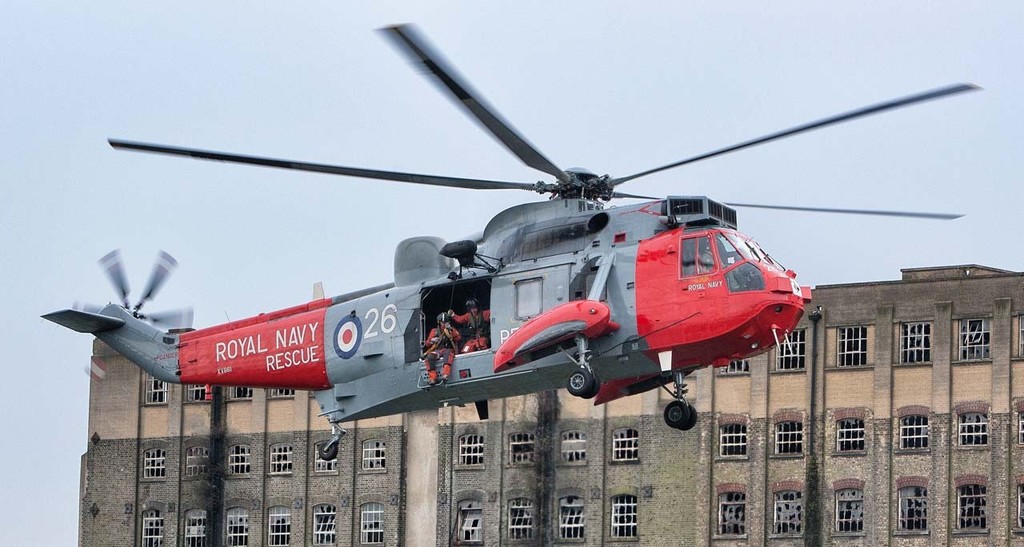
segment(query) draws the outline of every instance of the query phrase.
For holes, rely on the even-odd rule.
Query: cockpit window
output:
[[[682,275],[687,276],[707,274],[716,270],[716,264],[714,256],[712,252],[710,238],[703,236],[683,240],[682,251]]]
[[[735,234],[730,232],[723,232],[727,239],[733,246],[736,251],[746,260],[755,259],[755,256],[744,240]]]
[[[724,234],[718,233],[716,236],[718,255],[722,263],[722,268],[728,268],[744,259],[742,255],[737,251],[735,247],[727,238]]]

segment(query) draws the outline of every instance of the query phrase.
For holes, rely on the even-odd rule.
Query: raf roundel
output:
[[[334,343],[336,352],[341,359],[349,359],[357,353],[361,341],[362,333],[361,323],[357,315],[348,315],[341,320],[335,330]]]

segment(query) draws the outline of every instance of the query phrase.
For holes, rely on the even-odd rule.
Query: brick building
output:
[[[301,392],[231,388],[207,401],[202,387],[167,385],[152,380],[97,341],[90,401],[89,440],[82,468],[80,531],[82,545],[538,545],[542,544],[749,545],[1024,545],[1024,274],[971,265],[904,270],[900,281],[818,286],[812,308],[820,306],[781,347],[748,361],[691,375],[689,395],[699,412],[698,426],[686,433],[666,427],[660,415],[669,395],[659,390],[597,406],[556,391],[489,402],[489,419],[481,420],[472,406],[401,415],[352,423],[336,463],[317,460],[314,447],[330,435],[314,401]]]

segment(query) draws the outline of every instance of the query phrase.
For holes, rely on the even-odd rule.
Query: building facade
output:
[[[204,387],[168,385],[153,380],[98,341],[94,347],[87,453],[83,456],[80,526],[81,545],[570,545],[631,544],[654,545],[1024,545],[1024,274],[971,265],[905,270],[900,281],[819,286],[799,329],[765,355],[689,376],[689,397],[699,412],[698,426],[685,433],[665,426],[661,413],[670,395],[659,389],[597,407],[559,391],[488,402],[489,419],[482,420],[474,407],[452,407],[352,423],[336,462],[319,461],[314,447],[331,436],[314,400],[300,392],[225,387],[208,398]]]

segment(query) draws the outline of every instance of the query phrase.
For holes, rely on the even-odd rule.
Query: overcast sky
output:
[[[151,309],[195,305],[197,327],[305,302],[317,280],[333,295],[392,280],[393,246],[406,236],[435,235],[451,240],[481,230],[489,218],[508,206],[544,197],[517,191],[473,192],[273,170],[113,151],[105,140],[114,137],[389,170],[528,182],[550,179],[524,166],[462,114],[374,30],[385,25],[412,21],[514,126],[558,165],[623,176],[845,110],[957,82],[974,82],[985,90],[854,122],[633,181],[621,190],[648,195],[708,195],[723,201],[965,213],[965,219],[947,222],[740,210],[739,225],[809,285],[896,279],[901,268],[971,263],[1024,271],[1020,178],[1024,170],[1024,65],[1024,4],[1018,1],[976,3],[892,2],[673,2],[659,9],[626,2],[398,2],[350,8],[348,2],[259,3],[255,2],[11,2],[0,21],[0,219],[4,289],[0,320],[7,388],[0,400],[0,545],[69,545],[76,541],[80,457],[86,448],[91,339],[38,318],[80,300],[104,304],[114,295],[95,260],[120,247],[137,297],[159,248],[167,250],[182,263]]]

